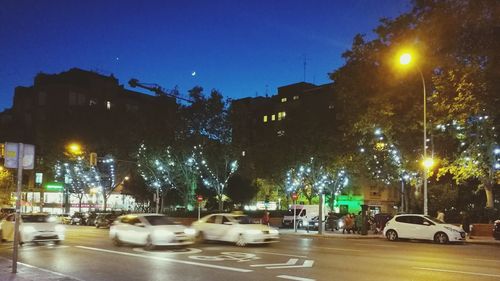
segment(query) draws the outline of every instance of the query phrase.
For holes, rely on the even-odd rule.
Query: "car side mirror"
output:
[[[141,227],[145,227],[145,224],[143,223],[135,223],[134,226]]]
[[[431,225],[428,221],[424,221],[423,224],[423,225],[430,226]]]
[[[232,225],[235,223],[231,222],[225,222],[222,224],[227,225]]]

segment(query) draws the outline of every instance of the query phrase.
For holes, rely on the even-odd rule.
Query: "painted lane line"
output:
[[[298,259],[289,259],[288,262],[284,263],[268,264],[261,264],[249,265],[252,267],[262,267],[279,266],[284,266],[289,265],[287,266],[294,265],[298,262]]]
[[[252,272],[253,270],[238,268],[214,265],[201,263],[174,259],[163,257],[150,256],[146,256],[138,254],[122,252],[118,251],[109,250],[96,248],[83,246],[76,246],[74,247],[83,249],[103,252],[121,255],[127,256],[138,257],[146,259],[151,259],[165,261],[170,262],[197,266],[204,267],[219,269],[231,271],[242,272]]]
[[[360,252],[364,252],[367,250],[352,249],[340,248],[324,247],[314,247],[312,248],[321,249],[333,250],[340,251],[347,251]]]
[[[280,275],[276,277],[286,279],[292,280],[303,281],[315,281],[315,279],[304,278],[295,276],[284,275]]]
[[[307,256],[303,256],[288,254],[284,254],[268,252],[260,251],[258,251],[254,253],[257,253],[273,255],[284,256],[293,257],[304,258],[308,258]]]
[[[496,274],[492,274],[473,272],[460,271],[452,270],[439,269],[433,268],[417,267],[413,267],[414,269],[430,271],[441,272],[453,273],[462,274],[475,275],[480,276],[484,276],[500,278],[500,275]]]
[[[276,266],[266,267],[266,269],[280,269],[297,268],[304,268],[309,267],[309,268],[313,266],[314,262],[313,260],[305,260],[303,264],[304,265],[300,265],[284,266]]]

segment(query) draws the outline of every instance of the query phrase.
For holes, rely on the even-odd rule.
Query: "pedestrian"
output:
[[[346,230],[349,235],[351,231],[352,230],[354,222],[353,223],[353,219],[349,213],[344,216],[344,221],[343,234],[344,234]]]
[[[269,226],[270,220],[270,216],[268,211],[266,210],[265,209],[264,214],[262,220],[262,224],[267,225]]]
[[[463,211],[462,213],[461,211],[462,217],[462,228],[466,234],[467,235],[465,236],[470,238],[471,227],[470,222],[470,218],[467,212]]]
[[[444,222],[445,222],[445,215],[443,211],[442,210],[438,210],[437,212],[437,216],[436,218],[441,221]]]

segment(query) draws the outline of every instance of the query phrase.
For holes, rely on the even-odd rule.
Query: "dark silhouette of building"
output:
[[[240,150],[248,167],[257,177],[264,176],[277,168],[295,164],[315,155],[328,153],[331,149],[338,133],[337,120],[333,83],[318,86],[310,83],[301,82],[277,88],[279,93],[270,97],[259,97],[234,100],[232,104],[232,114],[233,144],[236,149]]]
[[[74,68],[58,74],[47,74],[41,73],[35,76],[33,87],[16,87],[14,97],[13,106],[0,114],[0,142],[21,142],[35,144],[39,167],[44,165],[44,158],[55,158],[63,152],[66,144],[72,141],[78,142],[84,146],[86,152],[96,152],[100,155],[107,154],[113,154],[119,157],[127,158],[136,150],[139,143],[145,140],[169,142],[174,136],[178,107],[175,98],[164,96],[153,96],[125,89],[113,75],[105,76],[95,72]]]

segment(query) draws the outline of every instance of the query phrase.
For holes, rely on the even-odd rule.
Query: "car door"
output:
[[[201,229],[199,230],[202,231],[205,236],[206,239],[211,240],[215,240],[216,238],[215,233],[216,235],[216,221],[219,216],[215,215],[212,215],[207,218],[203,224]]]
[[[122,217],[121,217],[119,222],[114,226],[116,231],[116,233],[121,241],[126,242],[130,242],[132,235],[131,231],[132,231],[131,227],[130,222],[133,218],[132,218],[128,216],[124,216]]]
[[[418,220],[415,222],[417,226],[416,227],[418,235],[418,239],[432,240],[434,239],[434,235],[436,231],[436,224],[427,219],[423,217],[418,217]]]
[[[399,216],[395,218],[395,222],[396,222],[395,226],[392,226],[396,231],[398,233],[398,237],[401,238],[411,238],[412,229],[411,231],[412,226],[410,221],[411,217],[409,216],[403,215],[405,216]]]
[[[428,236],[429,231],[432,227],[431,226],[427,220],[421,216],[411,216],[410,218],[411,226],[412,224],[411,231],[411,237],[409,238],[416,239],[429,239]],[[424,223],[426,222],[427,224]]]
[[[224,241],[232,241],[233,239],[233,230],[237,227],[237,223],[233,221],[227,216],[219,216],[221,217],[216,220],[216,224],[219,223],[217,226],[217,231],[216,235],[218,236],[217,240]]]
[[[129,242],[133,244],[145,244],[148,236],[149,234],[149,229],[147,226],[147,224],[138,217],[135,217],[129,221],[130,226],[130,233]]]

